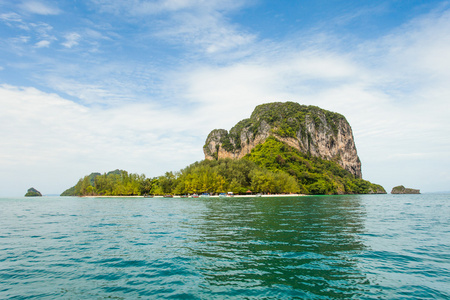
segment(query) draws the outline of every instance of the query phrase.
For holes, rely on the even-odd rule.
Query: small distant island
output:
[[[39,191],[32,187],[31,189],[30,187],[25,195],[25,197],[39,197],[43,195],[39,192]]]
[[[403,185],[399,185],[401,186],[397,186],[392,189],[391,194],[420,194],[420,189],[405,188]]]

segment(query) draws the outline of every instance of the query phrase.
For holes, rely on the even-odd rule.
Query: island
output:
[[[358,156],[351,128],[345,117],[341,114],[325,110],[315,106],[308,106],[293,102],[273,102],[257,106],[249,118],[239,121],[231,130],[215,129],[207,136],[203,149],[206,159],[194,163],[177,172],[167,172],[163,175],[151,178],[121,170],[115,170],[104,174],[94,173],[81,177],[76,185],[63,192],[62,196],[107,196],[188,195],[199,194],[217,195],[224,194],[247,195],[250,190],[253,194],[268,195],[306,194],[312,195],[355,194],[386,194],[385,189],[380,185],[362,179],[361,162]]]
[[[43,195],[39,192],[39,191],[32,187],[31,188],[30,187],[25,195],[25,197],[39,197]]]
[[[392,189],[391,194],[420,194],[420,189],[405,188],[403,185],[399,185],[401,186],[397,186]]]

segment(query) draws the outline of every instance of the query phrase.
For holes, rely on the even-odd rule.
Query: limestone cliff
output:
[[[245,119],[236,124],[229,132],[223,129],[215,129],[207,137],[204,148],[205,159],[231,158],[238,159],[243,157],[250,152],[255,146],[264,142],[269,136],[273,136],[304,153],[324,159],[334,161],[358,178],[362,177],[360,160],[358,156],[351,128],[345,117],[339,114],[325,110],[315,106],[307,106],[292,102],[276,102],[257,106],[249,119]]]

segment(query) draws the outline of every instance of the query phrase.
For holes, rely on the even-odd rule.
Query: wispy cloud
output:
[[[96,0],[95,2],[101,10],[121,16],[126,15],[148,24],[149,20],[153,20],[148,27],[150,31],[149,35],[153,37],[157,37],[172,44],[191,47],[191,50],[210,54],[235,49],[248,44],[255,40],[255,35],[244,31],[226,21],[225,15],[230,12],[246,5],[248,1],[221,1],[213,0],[209,1],[199,0],[180,0],[146,1],[117,2],[111,3],[110,1]],[[148,18],[149,14],[152,18]]]
[[[381,15],[389,10],[389,5],[385,2],[369,2],[366,6],[353,11],[344,13],[345,14],[340,14],[329,20],[328,19],[326,23],[340,26],[345,25],[351,24],[352,22],[357,20],[361,18],[371,17],[375,15]]]
[[[11,13],[6,13],[0,14],[0,20],[2,21],[10,27],[17,28],[28,31],[30,28],[27,23],[23,21],[22,17],[18,14],[14,12],[9,12]]]
[[[172,43],[182,43],[191,46],[198,47],[207,53],[214,53],[222,51],[233,50],[239,47],[248,45],[255,41],[256,36],[252,34],[244,32],[225,22],[222,15],[216,13],[198,14],[184,13],[174,15],[155,35],[162,39]]]
[[[183,11],[192,10],[217,11],[226,11],[233,10],[245,6],[248,1],[218,0],[211,0],[207,1],[203,0],[158,0],[154,1],[144,0],[133,0],[125,2],[119,1],[117,2],[105,0],[91,0],[104,12],[119,14],[125,14],[137,16],[140,15],[150,15]]]
[[[157,176],[171,169],[176,170],[179,166],[189,164],[193,157],[201,158],[202,152],[194,146],[198,143],[197,138],[185,125],[190,117],[175,108],[165,109],[147,104],[136,104],[106,109],[102,109],[93,107],[89,108],[53,94],[45,93],[35,89],[2,85],[0,89],[0,98],[4,99],[0,113],[1,142],[0,153],[0,163],[2,167],[0,174],[2,180],[11,175],[12,171],[16,174],[33,174],[38,181],[32,184],[41,186],[45,190],[56,182],[57,188],[61,191],[74,183],[81,174],[89,173],[96,170],[102,172],[117,168],[123,168],[134,172],[145,173],[149,176]],[[64,169],[69,175],[61,181],[61,164],[64,164]],[[38,175],[44,168],[46,174],[45,178]],[[15,178],[24,184],[20,190],[26,189],[27,183]],[[164,167],[157,161],[164,161]]]
[[[263,102],[292,100],[305,104],[315,105],[344,114],[353,126],[357,145],[363,162],[370,166],[368,176],[383,184],[389,178],[373,177],[378,167],[375,162],[409,153],[421,153],[432,161],[437,158],[432,154],[445,148],[450,154],[450,141],[441,137],[450,136],[450,86],[450,64],[449,11],[441,11],[415,19],[390,35],[369,43],[362,43],[345,52],[330,48],[320,40],[305,47],[298,48],[289,43],[274,45],[265,45],[263,53],[230,65],[222,66],[206,66],[190,71],[186,77],[187,95],[191,101],[201,103],[201,112],[216,111],[223,128],[228,129],[237,121],[247,116],[254,106]],[[421,178],[421,173],[409,166],[403,167],[414,174],[415,178]],[[219,121],[211,121],[215,126]]]
[[[27,47],[29,40],[30,42],[31,37],[27,35],[21,35],[13,38],[9,38],[7,41],[8,45],[9,46],[11,50],[20,55],[27,53]]]
[[[6,13],[0,14],[0,20],[4,21],[5,22],[22,22],[22,19],[20,15],[16,13],[12,12],[8,13]]]
[[[89,83],[89,76],[86,81],[77,80],[66,78],[62,78],[57,76],[46,77],[46,83],[57,91],[75,98],[85,105],[91,106],[93,105],[114,106],[125,103],[132,97],[125,91],[119,89],[112,84],[102,83],[104,82]],[[109,80],[115,80],[110,78]]]
[[[45,40],[49,42],[47,46],[49,45],[51,41],[57,40],[57,39],[53,34],[53,27],[48,24],[43,22],[38,22],[40,23],[32,23],[28,24],[28,27],[30,27],[35,35],[36,39]]]
[[[53,27],[45,22],[30,22],[24,21],[20,15],[16,13],[8,13],[0,15],[0,20],[2,20],[11,27],[20,29],[23,34],[7,39],[7,44],[15,51],[20,51],[19,53],[25,54],[26,53],[30,53],[32,49],[25,46],[30,46],[36,48],[48,48],[53,40],[57,40],[53,33]]]
[[[20,9],[21,8],[27,12],[35,14],[44,15],[57,15],[61,13],[61,10],[58,8],[45,3],[40,1],[25,1],[20,5]]]
[[[73,32],[72,33],[66,34],[65,37],[66,40],[62,45],[67,48],[71,48],[79,44],[80,38],[81,40],[81,35],[77,33]]]
[[[48,46],[52,43],[50,41],[46,40],[42,40],[38,42],[35,45],[36,48],[39,48],[50,47]]]
[[[47,66],[45,70],[30,70],[32,80],[57,92],[60,96],[25,87],[0,86],[0,98],[4,99],[0,113],[0,163],[6,177],[9,170],[21,167],[24,174],[30,165],[49,168],[55,179],[59,177],[61,161],[74,177],[61,184],[61,188],[69,186],[81,176],[92,171],[106,171],[117,167],[154,176],[169,170],[176,170],[202,157],[202,146],[209,131],[214,128],[230,129],[237,121],[248,117],[257,104],[275,101],[290,101],[319,106],[345,115],[353,127],[357,148],[363,163],[363,174],[366,179],[384,184],[403,176],[412,182],[419,182],[426,176],[407,164],[409,158],[450,168],[450,160],[435,153],[450,153],[450,142],[445,137],[450,136],[450,35],[450,11],[443,9],[415,19],[387,35],[368,42],[342,40],[329,32],[295,33],[286,40],[262,41],[258,35],[230,22],[226,14],[243,5],[233,1],[138,1],[118,2],[95,0],[96,8],[132,23],[144,23],[133,42],[140,43],[136,47],[144,46],[156,36],[159,40],[177,46],[182,54],[171,61],[155,62],[152,55],[131,58],[92,56],[85,49],[90,40],[112,44],[124,37],[123,32],[115,31],[114,23],[62,33],[43,23],[25,23],[19,14],[2,14],[0,18],[13,26],[26,25],[28,29],[9,41],[16,46],[47,47],[57,38],[74,56],[63,62],[51,57],[40,58],[39,64]],[[21,154],[10,158],[8,152]],[[446,185],[439,179],[436,184]],[[23,157],[24,165],[17,158]]]

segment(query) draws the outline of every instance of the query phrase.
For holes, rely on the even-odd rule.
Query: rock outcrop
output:
[[[31,189],[30,187],[25,195],[25,197],[31,197],[42,196],[42,195],[39,191],[32,187]]]
[[[329,160],[334,161],[358,178],[362,178],[361,165],[357,152],[351,128],[345,117],[339,114],[325,110],[315,106],[307,106],[292,102],[276,102],[257,106],[249,119],[242,120],[229,131],[222,129],[215,129],[208,136],[204,148],[205,159],[211,159],[227,158],[240,159],[250,152],[257,145],[263,143],[270,136],[274,136],[279,140],[297,149],[303,153]]]
[[[397,186],[392,189],[391,194],[420,194],[420,189],[405,188],[403,185],[399,185],[401,186]]]

